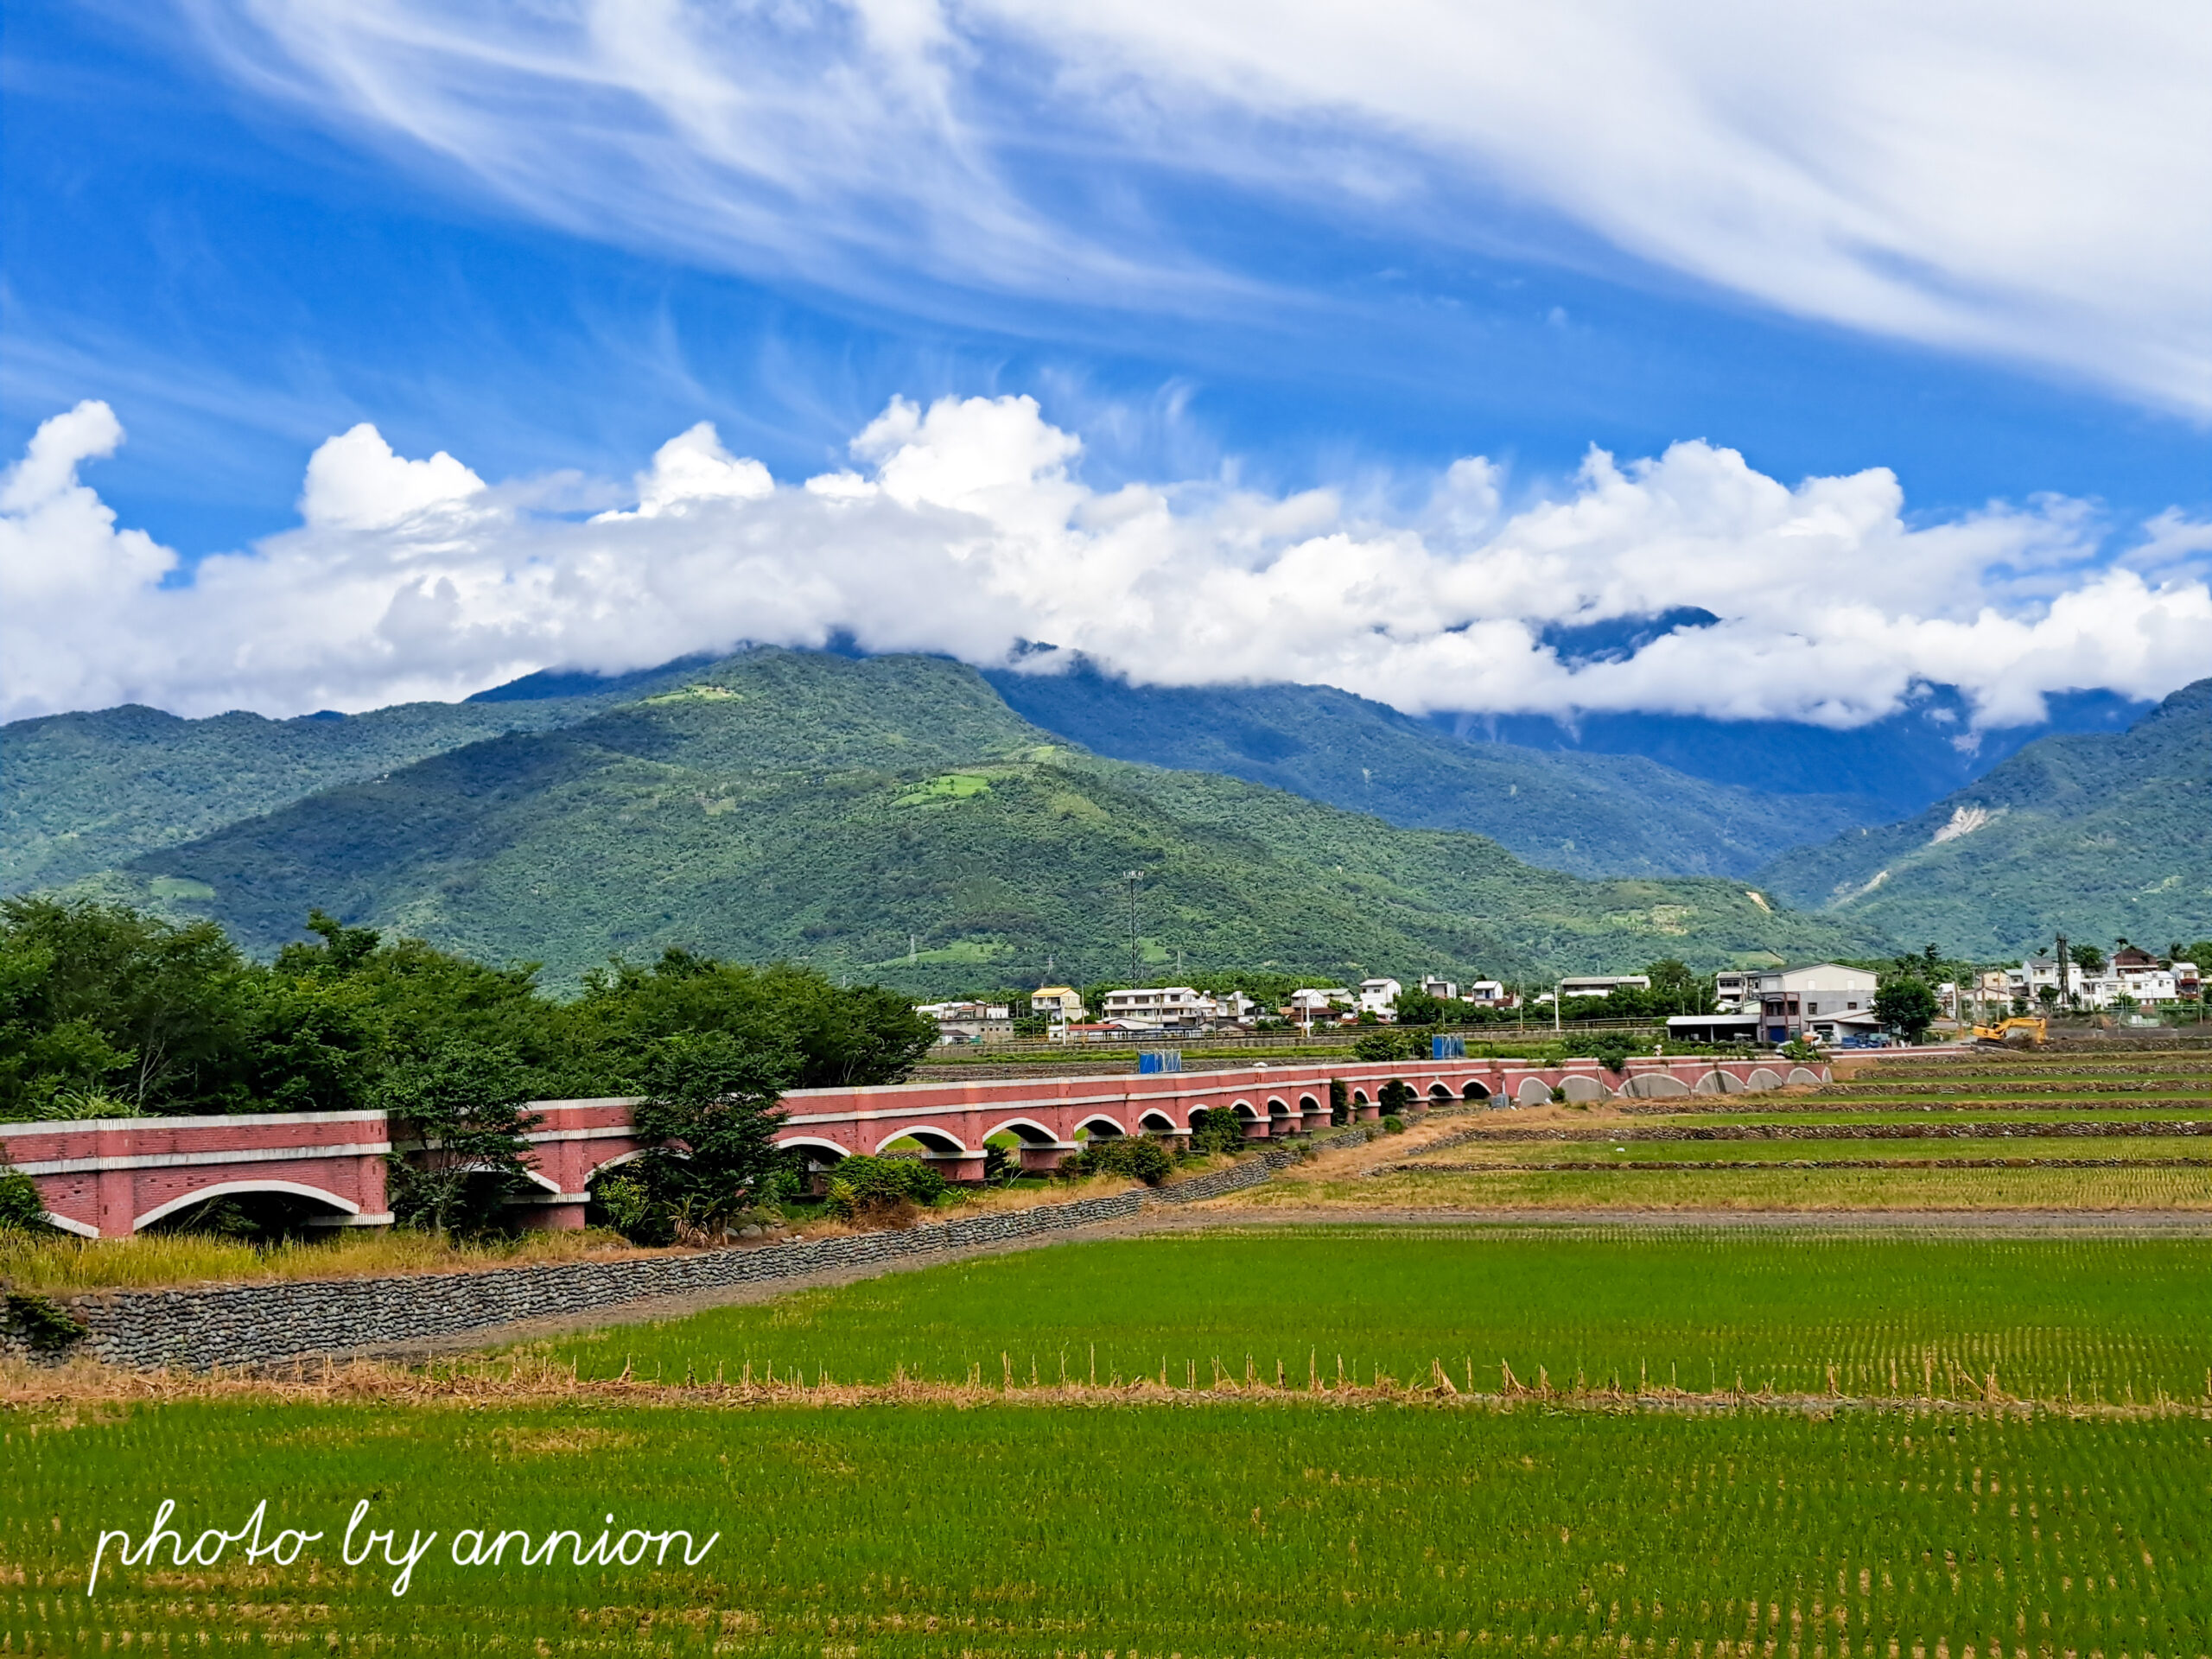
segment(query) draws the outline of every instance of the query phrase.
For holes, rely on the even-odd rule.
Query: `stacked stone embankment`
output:
[[[1287,1145],[1249,1155],[1228,1167],[1154,1189],[957,1218],[904,1230],[605,1262],[572,1262],[442,1274],[111,1292],[52,1300],[86,1327],[80,1338],[56,1347],[36,1347],[24,1312],[10,1310],[0,1328],[0,1352],[41,1360],[82,1355],[133,1369],[252,1366],[440,1340],[524,1320],[617,1307],[626,1304],[870,1267],[1038,1237],[1137,1215],[1148,1206],[1196,1202],[1259,1184],[1306,1153]],[[1370,1132],[1352,1128],[1331,1144],[1358,1144]]]

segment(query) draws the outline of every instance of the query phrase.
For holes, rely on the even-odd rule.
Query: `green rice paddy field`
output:
[[[1256,1226],[1248,1231],[1151,1236],[970,1261],[653,1325],[612,1327],[546,1345],[551,1357],[582,1376],[738,1382],[747,1375],[853,1383],[985,1382],[1211,1382],[1215,1369],[1303,1384],[1313,1375],[1419,1379],[1440,1362],[1461,1389],[1496,1390],[1508,1365],[1519,1381],[1679,1387],[1827,1394],[1885,1395],[1926,1393],[1930,1363],[1938,1395],[1980,1398],[1993,1370],[2003,1393],[2060,1402],[2203,1401],[2212,1377],[2212,1237],[2076,1239],[1760,1235],[1700,1230]]]
[[[2212,1240],[1889,1237],[1320,1227],[1137,1237],[985,1259],[537,1346],[529,1363],[578,1379],[567,1395],[51,1401],[11,1410],[0,1446],[0,1652],[178,1651],[1142,1655],[1480,1653],[1716,1659],[2202,1656],[2212,1651]],[[101,1530],[142,1535],[164,1497],[186,1547],[269,1502],[265,1530],[323,1531],[295,1560],[105,1566],[95,1596],[84,1592]],[[699,1560],[575,1565],[577,1550],[632,1531],[722,1535]],[[361,1499],[403,1560],[416,1534],[435,1531],[401,1597],[384,1556],[346,1566],[340,1535]],[[1497,1399],[1503,1362],[1521,1381],[1623,1395]],[[523,1533],[498,1565],[469,1565],[476,1534]],[[1774,1400],[1673,1397],[1739,1386]],[[565,1528],[555,1560],[520,1560]],[[911,1380],[867,1397],[849,1385]]]
[[[2212,1425],[2192,1416],[2130,1421],[1899,1413],[1691,1416],[1210,1405],[1185,1409],[587,1409],[486,1411],[186,1405],[10,1436],[0,1652],[126,1652],[1167,1656],[1473,1654],[1890,1659],[1890,1656],[2199,1656],[2212,1647]],[[142,1531],[161,1495],[175,1496],[187,1539],[271,1503],[267,1525],[326,1533],[287,1567],[233,1564],[111,1572],[86,1597],[94,1525]],[[577,1530],[588,1550],[604,1529],[722,1534],[696,1566],[575,1567],[566,1540],[554,1562],[454,1566],[454,1534]],[[345,1519],[363,1497],[405,1558],[418,1532],[437,1531],[400,1598],[392,1566],[339,1561]]]
[[[461,1362],[298,1382],[131,1385],[10,1371],[0,1417],[0,1653],[1015,1655],[1090,1659],[1441,1653],[1556,1659],[2212,1659],[2212,1231],[2182,1215],[2097,1217],[2062,1233],[2020,1212],[2212,1209],[2194,1120],[2212,1116],[2212,1064],[2185,1054],[2108,1064],[1999,1056],[1898,1068],[1802,1096],[1465,1116],[1482,1139],[1407,1157],[1418,1167],[1366,1174],[1343,1152],[1230,1204],[1232,1225],[1053,1246],[525,1345]],[[1780,1227],[1277,1224],[1267,1206],[2005,1211],[1986,1233],[1803,1216]],[[321,1532],[289,1558],[240,1560],[246,1520],[264,1501],[263,1533]],[[179,1541],[126,1564],[165,1499]],[[1893,1139],[1904,1125],[1999,1125],[1996,1135]],[[365,1502],[359,1534],[397,1535],[347,1564],[346,1521]],[[2018,1158],[2005,1168],[1904,1167],[1916,1159]]]

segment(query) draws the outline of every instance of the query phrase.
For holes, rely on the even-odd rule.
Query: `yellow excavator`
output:
[[[1977,1041],[1999,1044],[2024,1043],[2033,1046],[2042,1046],[2047,1039],[2047,1020],[2041,1017],[2016,1016],[2004,1020],[1993,1026],[1974,1026],[1972,1033]]]

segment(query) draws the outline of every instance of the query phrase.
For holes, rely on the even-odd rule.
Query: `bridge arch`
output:
[[[1464,1087],[1461,1092],[1462,1099],[1467,1101],[1483,1101],[1491,1097],[1490,1090],[1481,1082],[1471,1080]]]
[[[1440,1080],[1433,1084],[1427,1092],[1432,1101],[1441,1103],[1450,1102],[1453,1097],[1452,1091],[1447,1084]]]
[[[1011,1135],[1026,1145],[1037,1146],[1051,1146],[1058,1144],[1058,1138],[1050,1128],[1033,1119],[1017,1117],[1007,1120],[988,1131],[982,1138],[986,1143],[1001,1135]]]
[[[1175,1135],[1187,1132],[1178,1128],[1173,1119],[1166,1112],[1155,1109],[1146,1111],[1139,1120],[1139,1131],[1147,1135]]]
[[[1125,1137],[1127,1132],[1119,1122],[1105,1114],[1092,1114],[1075,1126],[1072,1135],[1083,1135],[1087,1132],[1090,1139]]]
[[[265,1194],[303,1198],[323,1205],[349,1217],[361,1214],[360,1205],[321,1187],[279,1179],[245,1179],[214,1183],[167,1200],[133,1219],[130,1230],[134,1234],[178,1211],[221,1197]]]
[[[816,1154],[829,1154],[830,1161],[840,1161],[852,1154],[850,1148],[833,1140],[808,1136],[796,1136],[779,1140],[777,1143],[779,1148],[801,1151],[810,1163],[816,1161]]]
[[[875,1152],[880,1155],[899,1141],[911,1139],[918,1141],[929,1154],[965,1155],[969,1150],[956,1137],[941,1128],[926,1125],[918,1125],[900,1128],[883,1138],[876,1146]]]
[[[586,1173],[587,1183],[607,1172],[634,1162],[645,1157],[652,1148],[646,1147],[638,1147],[619,1153],[592,1166]],[[685,1155],[679,1151],[677,1155]]]

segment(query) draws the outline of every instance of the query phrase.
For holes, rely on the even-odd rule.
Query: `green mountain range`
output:
[[[1139,870],[1136,933],[1145,963],[1205,969],[1530,975],[1629,967],[1668,954],[1707,965],[1885,950],[1889,942],[1854,918],[1819,918],[1780,910],[1739,883],[1713,879],[1588,880],[1525,865],[1488,838],[1410,829],[1237,779],[1094,757],[1020,718],[974,670],[934,658],[865,658],[763,650],[670,674],[556,729],[514,730],[324,789],[80,882],[78,889],[216,918],[257,951],[294,937],[311,906],[498,960],[538,959],[560,985],[616,952],[640,957],[676,944],[742,959],[789,958],[918,990],[1126,973],[1131,927],[1127,871]]]
[[[1525,861],[1586,876],[1751,875],[1785,849],[1826,841],[1843,830],[1892,820],[1896,810],[1873,796],[1764,791],[1697,778],[1637,755],[1541,750],[1457,738],[1433,723],[1332,688],[1292,684],[1191,688],[1135,686],[1087,665],[1052,675],[987,670],[984,675],[1018,714],[1100,754],[1166,767],[1218,772],[1379,817],[1404,827],[1469,830],[1493,839]]]
[[[2027,746],[1975,782],[1901,823],[1848,832],[1821,846],[1783,854],[1754,879],[1794,905],[1857,921],[1910,944],[1935,940],[1951,953],[1989,959],[2046,945],[2061,931],[2081,942],[2126,937],[2152,950],[2212,935],[2212,678],[2181,689],[2133,728],[2120,734],[2049,736]]]
[[[67,883],[153,849],[190,841],[234,822],[278,809],[323,788],[374,778],[424,758],[505,733],[552,730],[682,677],[683,667],[603,682],[554,699],[412,703],[353,716],[322,715],[277,721],[240,711],[192,721],[141,705],[22,720],[0,728],[0,894]]]

